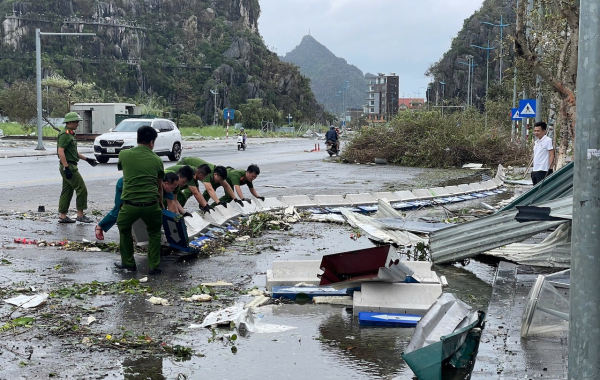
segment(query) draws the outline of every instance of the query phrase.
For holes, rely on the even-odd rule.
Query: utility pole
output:
[[[600,25],[597,21],[600,17],[600,8],[597,0],[580,0],[580,8],[577,95],[576,104],[577,108],[574,159],[572,235],[570,311],[569,335],[568,378],[573,380],[598,379],[600,364],[600,330],[599,326],[600,314],[600,283],[596,280],[600,279],[600,257],[597,253],[600,245],[600,234],[598,234],[600,223],[600,187],[597,183],[600,179],[600,157],[597,152],[600,147],[600,131],[597,124],[600,119],[600,53]]]
[[[501,17],[500,24],[495,24],[487,22],[482,22],[480,23],[490,25],[496,27],[500,27],[500,59],[499,63],[500,67],[499,66],[500,76],[499,81],[501,85],[502,83],[502,78],[503,74],[502,69],[503,58],[502,60],[503,54],[503,44],[502,46],[503,38],[503,28],[511,25],[509,24],[504,24],[503,21],[503,17],[501,14]]]
[[[489,80],[489,51],[494,49],[496,48],[490,48],[489,41],[488,39],[487,43],[487,47],[483,47],[475,45],[471,45],[471,47],[474,47],[479,49],[486,50],[487,54],[486,63],[486,103],[485,122],[485,126],[487,129],[487,102],[488,98]]]
[[[36,90],[37,112],[37,122],[38,144],[35,150],[45,150],[43,143],[43,134],[42,111],[42,98],[41,75],[41,36],[49,36],[53,35],[64,36],[95,36],[95,33],[61,33],[41,32],[39,28],[36,28],[35,32],[36,50]]]
[[[536,109],[535,121],[536,123],[542,121],[542,79],[540,75],[536,75],[536,89],[537,93],[536,100],[537,106],[536,104],[537,111]],[[541,43],[539,43],[537,51],[538,59],[540,59],[543,52]],[[540,1],[538,8],[539,15],[542,15],[542,4]]]
[[[516,62],[513,62],[514,66],[513,90],[513,97],[512,108],[516,108],[517,86],[517,69]],[[511,138],[511,142],[515,140],[516,128],[516,120],[512,120]],[[519,0],[517,0],[516,9],[519,9]]]

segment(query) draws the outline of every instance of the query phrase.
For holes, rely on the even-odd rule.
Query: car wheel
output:
[[[180,159],[181,155],[181,147],[180,143],[176,142],[177,143],[174,143],[171,153],[168,156],[169,160],[172,161],[177,161]]]
[[[96,156],[96,160],[100,163],[104,163],[103,164],[108,162],[109,161],[109,157],[101,156]]]

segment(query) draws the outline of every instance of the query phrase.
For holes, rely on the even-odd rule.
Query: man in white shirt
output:
[[[531,176],[533,184],[534,185],[543,180],[547,175],[552,174],[552,168],[554,164],[554,152],[552,140],[546,135],[547,125],[545,122],[538,122],[534,124],[534,135],[537,140],[535,141],[533,155],[534,153],[533,162],[533,166]]]

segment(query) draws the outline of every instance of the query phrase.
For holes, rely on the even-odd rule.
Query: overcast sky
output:
[[[439,60],[450,47],[451,41],[462,27],[464,20],[481,7],[484,0],[265,0],[259,0],[261,11],[259,22],[259,31],[270,49],[282,56],[296,47],[300,42],[303,36],[309,33],[337,56],[356,66],[365,73],[385,73],[396,72],[400,79],[400,91],[408,97],[418,96],[423,97],[428,81],[424,74],[431,64]]]

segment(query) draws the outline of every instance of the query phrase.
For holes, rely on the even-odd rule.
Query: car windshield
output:
[[[131,121],[125,120],[120,123],[114,128],[113,132],[137,132],[137,131],[140,127],[147,126],[151,126],[151,122],[149,121]]]

